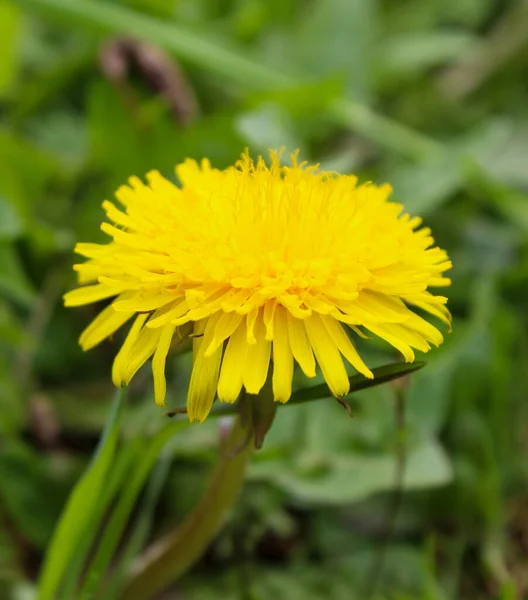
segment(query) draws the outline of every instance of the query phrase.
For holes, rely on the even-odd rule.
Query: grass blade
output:
[[[249,439],[237,417],[224,450],[224,454],[214,474],[208,489],[200,503],[177,529],[148,550],[144,557],[139,560],[134,571],[121,596],[121,600],[146,600],[166,587],[189,569],[201,556],[222,525],[228,510],[233,506],[244,482],[245,467],[253,449],[253,440]]]
[[[151,474],[147,487],[144,500],[141,506],[140,511],[127,544],[106,586],[102,600],[113,600],[119,596],[125,583],[126,577],[134,559],[144,547],[151,529],[157,502],[169,473],[173,458],[172,443],[169,442],[163,450]]]
[[[93,547],[95,539],[100,531],[103,520],[108,513],[108,509],[122,487],[124,481],[143,454],[146,444],[146,440],[136,439],[121,447],[114,460],[112,466],[111,478],[107,479],[99,501],[90,521],[87,533],[78,544],[75,555],[70,562],[62,583],[60,600],[70,600],[77,597],[77,592],[81,579],[81,575],[86,567],[89,553]]]
[[[106,527],[98,549],[88,569],[88,574],[79,596],[80,600],[91,600],[102,597],[99,594],[105,573],[113,557],[138,496],[151,472],[154,465],[166,443],[176,434],[190,426],[190,422],[177,422],[167,426],[153,437],[146,449],[139,464],[135,465],[132,478],[124,484],[118,503]]]
[[[117,445],[120,419],[126,391],[122,389],[118,391],[97,450],[87,470],[76,485],[71,494],[63,511],[47,551],[40,577],[37,600],[56,600],[59,589],[69,565],[86,535],[103,493],[109,471],[113,462]]]
[[[114,33],[122,33],[135,37],[148,40],[171,51],[181,58],[202,66],[244,86],[259,89],[270,87],[274,88],[294,83],[293,79],[272,69],[253,61],[242,54],[183,28],[174,22],[157,19],[134,11],[115,3],[86,0],[23,0],[21,4],[41,9],[53,17],[66,20],[71,27],[72,21],[103,32]]]
[[[40,10],[51,17],[63,20],[70,26],[75,23],[104,33],[122,34],[147,40],[171,52],[180,58],[214,73],[247,89],[267,91],[300,85],[304,79],[296,75],[278,71],[246,56],[243,50],[230,47],[204,35],[189,31],[172,21],[160,20],[132,10],[119,4],[90,0],[19,0],[20,4]],[[442,145],[409,127],[378,114],[367,106],[350,98],[341,98],[328,106],[328,115],[340,126],[358,132],[376,143],[417,160],[423,160],[442,151]]]
[[[356,375],[349,378],[350,384],[350,388],[349,395],[358,391],[386,383],[422,369],[428,363],[421,361],[417,361],[413,363],[395,363],[372,369],[374,375],[374,379],[369,379],[361,375]],[[321,384],[309,388],[305,388],[293,393],[287,405],[295,404],[317,400],[321,398],[333,396],[326,384]]]

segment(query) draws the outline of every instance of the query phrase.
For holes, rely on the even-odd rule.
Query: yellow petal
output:
[[[108,252],[108,248],[106,245],[91,243],[76,243],[74,250],[75,253],[88,258],[99,258],[103,256]]]
[[[101,272],[101,265],[96,262],[98,261],[88,261],[81,264],[77,264],[73,266],[73,270],[77,272],[77,280],[80,285],[91,283],[98,283],[98,278]]]
[[[382,327],[386,333],[398,338],[404,343],[423,352],[429,352],[430,347],[421,334],[414,330],[406,324],[384,324]]]
[[[254,344],[257,342],[254,331],[256,321],[260,313],[261,312],[259,308],[253,308],[247,315],[246,320],[247,334],[247,338],[248,344]]]
[[[339,322],[333,317],[325,315],[321,315],[321,318],[333,342],[339,350],[356,370],[368,378],[373,378],[373,374],[360,357],[352,342]]]
[[[438,277],[436,278],[431,278],[427,284],[431,287],[446,287],[450,286],[452,282],[450,278],[444,277]]]
[[[208,340],[211,339],[214,332],[215,325],[220,315],[217,314],[208,319],[204,319],[193,322],[192,327],[193,362],[196,358],[199,351],[202,345],[204,338]],[[208,326],[207,336],[205,336],[205,331],[207,324]]]
[[[226,294],[221,304],[222,310],[229,312],[234,311],[240,309],[249,297],[251,293],[251,291],[247,289],[241,289],[234,291],[234,290],[230,293]]]
[[[172,320],[172,323],[177,326],[182,325],[190,321],[195,321],[207,318],[218,312],[218,306],[219,302],[213,302],[191,310],[181,317],[176,318]]]
[[[248,394],[258,394],[266,381],[269,368],[271,349],[271,343],[265,339],[265,328],[262,315],[257,318],[254,328],[255,343],[247,346],[247,353],[245,367],[243,373],[243,383]]]
[[[288,401],[291,395],[292,390],[293,368],[293,356],[288,333],[287,312],[284,307],[277,305],[275,310],[273,332],[273,373],[272,382],[273,392],[275,400],[283,403]]]
[[[161,333],[154,355],[152,362],[152,367],[154,383],[155,401],[158,406],[165,406],[166,385],[165,368],[166,359],[174,333],[175,327],[169,324],[163,327]]]
[[[365,334],[359,327],[352,325],[350,326],[349,326],[351,330],[355,332],[359,337],[366,340],[367,340],[371,338]]]
[[[231,336],[241,323],[243,316],[235,313],[221,313],[216,324],[212,340],[205,350],[205,357],[211,356],[224,342],[228,338]]]
[[[352,308],[351,315],[355,311],[361,315],[362,320],[374,320],[374,322],[404,322],[408,317],[409,310],[401,300],[387,295],[366,290],[362,290],[357,298],[352,304]],[[353,324],[362,324],[360,322]]]
[[[414,301],[409,299],[408,301],[425,311],[432,315],[437,317],[449,327],[449,331],[451,331],[451,315],[448,309],[444,305],[440,304],[433,305],[426,302],[418,301]]]
[[[373,333],[386,341],[400,351],[404,357],[406,362],[413,362],[415,358],[414,352],[407,342],[403,341],[399,336],[394,334],[394,331],[389,329],[389,324],[383,324],[379,325],[368,325],[367,328]]]
[[[307,307],[312,310],[320,314],[327,314],[335,310],[333,303],[329,301],[321,295],[317,297],[311,294],[306,294],[304,298],[304,302]]]
[[[300,366],[305,375],[311,378],[316,376],[316,365],[311,346],[307,336],[305,325],[303,320],[295,319],[288,310],[287,314],[288,328],[291,349],[294,357]]]
[[[314,314],[305,321],[306,330],[316,358],[321,368],[322,373],[331,391],[335,396],[339,397],[347,394],[350,388],[349,380],[339,351],[336,345],[331,338],[319,315]]]
[[[114,238],[114,242],[120,244],[129,248],[133,248],[137,250],[149,250],[151,245],[151,239],[144,234],[140,235],[133,232],[126,232],[108,223],[103,222],[100,227],[101,230],[108,235]]]
[[[110,219],[116,224],[124,227],[128,229],[134,229],[136,228],[134,223],[130,216],[117,209],[115,205],[106,199],[102,204],[102,207],[105,211],[109,219]]]
[[[263,312],[263,316],[264,322],[266,329],[266,338],[269,342],[273,340],[274,330],[274,313],[277,305],[275,301],[269,299],[264,306]]]
[[[204,357],[204,351],[212,339],[218,315],[213,315],[213,317],[196,322],[194,326],[193,351],[193,365],[189,387],[187,401],[188,416],[190,420],[202,422],[210,412],[216,393],[223,348],[219,347],[210,357]]]
[[[79,342],[83,350],[87,350],[95,346],[111,335],[133,316],[134,312],[116,312],[111,304],[104,309],[99,314],[82,333],[79,339]]]
[[[132,297],[125,300],[116,300],[114,303],[114,307],[116,311],[122,311],[149,312],[155,310],[168,304],[176,299],[174,294],[167,294],[158,292],[154,292],[149,294],[145,294],[135,293]]]
[[[443,341],[443,337],[439,330],[419,316],[414,313],[411,318],[405,323],[405,327],[411,328],[420,334],[424,339],[433,343],[434,345],[439,346]]]
[[[146,320],[149,315],[143,314],[145,315],[139,315],[135,320],[121,348],[115,357],[112,368],[112,378],[113,382],[116,387],[121,387],[124,381],[123,371],[130,359],[130,351],[135,343]]]
[[[67,293],[63,297],[65,306],[70,307],[75,306],[79,306],[96,302],[100,300],[115,296],[121,291],[115,287],[111,288],[105,285],[99,284],[95,284],[73,290]]]
[[[123,365],[123,370],[122,375],[125,383],[127,386],[132,378],[139,369],[153,354],[157,346],[162,330],[161,328],[149,329],[146,325],[141,331],[137,339],[129,353],[130,358],[127,364]]]
[[[221,370],[218,385],[218,399],[225,402],[235,402],[239,395],[243,384],[243,373],[245,368],[247,351],[248,346],[246,338],[246,327],[243,321],[234,333],[230,338],[227,344],[222,362]]]
[[[155,311],[146,326],[150,328],[157,328],[165,325],[169,323],[173,323],[174,319],[188,312],[188,306],[185,300],[181,299],[172,304],[166,304]]]

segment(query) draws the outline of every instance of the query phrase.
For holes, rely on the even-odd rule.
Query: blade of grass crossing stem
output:
[[[177,529],[153,546],[137,561],[135,569],[119,600],[146,600],[162,590],[184,573],[200,558],[221,527],[228,512],[236,500],[244,482],[245,467],[253,449],[253,440],[248,438],[248,434],[237,417],[224,448],[224,454],[214,474],[208,489],[200,503]]]
[[[386,383],[412,373],[424,367],[427,363],[421,361],[417,361],[413,363],[395,363],[372,369],[374,379],[369,379],[361,375],[356,375],[349,378],[350,384],[350,388],[349,395],[358,391]],[[293,393],[290,399],[286,405],[292,405],[319,399],[333,395],[326,384],[321,384],[311,387],[301,389]]]
[[[141,492],[148,477],[165,444],[176,434],[190,426],[190,422],[179,422],[170,424],[154,436],[146,448],[139,463],[135,465],[132,477],[123,488],[118,502],[107,525],[96,553],[87,571],[87,576],[79,596],[80,600],[95,600],[100,598],[104,575],[113,557],[140,492]]]
[[[101,499],[91,519],[91,526],[79,544],[74,557],[68,566],[61,589],[60,600],[70,600],[77,597],[77,592],[82,573],[86,566],[88,557],[100,528],[103,518],[107,513],[109,507],[133,471],[135,466],[144,452],[147,440],[139,438],[129,441],[126,445],[121,447],[113,463],[111,477],[107,478],[106,483],[101,494]]]
[[[427,363],[423,361],[416,361],[413,363],[393,363],[372,369],[374,379],[369,379],[360,374],[349,377],[350,389],[348,396],[356,392],[389,382],[413,373],[425,367]],[[301,389],[293,393],[289,401],[281,406],[281,408],[294,405],[318,400],[333,396],[327,385],[323,383],[318,385]],[[236,414],[239,410],[237,405],[220,406],[216,405],[211,412],[208,418],[219,418]]]
[[[113,600],[118,597],[123,588],[127,573],[134,559],[145,545],[149,534],[151,530],[154,513],[158,500],[169,473],[173,458],[173,445],[170,441],[162,451],[149,479],[144,499],[141,505],[138,516],[127,544],[106,586],[101,600]]]
[[[189,31],[172,21],[157,19],[115,3],[87,0],[23,0],[21,4],[41,9],[51,16],[62,20],[70,25],[76,22],[80,24],[107,33],[121,33],[148,40],[173,52],[181,58],[207,67],[218,74],[238,83],[258,89],[264,87],[271,88],[295,82],[292,78],[284,74],[276,73],[274,69],[248,59],[244,55],[207,38]]]
[[[118,391],[98,447],[87,470],[76,485],[69,497],[47,551],[40,577],[37,600],[56,600],[58,596],[58,590],[70,563],[86,533],[92,525],[92,519],[96,512],[113,461],[118,440],[119,426],[126,390],[122,389]]]
[[[174,22],[163,21],[135,11],[116,3],[88,0],[19,0],[19,4],[37,9],[52,17],[64,21],[70,26],[74,23],[107,33],[127,35],[147,40],[173,53],[179,57],[234,82],[243,87],[258,90],[269,90],[295,86],[304,82],[302,77],[278,71],[246,56],[242,50],[222,45],[204,35],[187,30]],[[417,160],[422,160],[443,150],[443,145],[411,128],[378,114],[366,106],[352,99],[341,98],[329,106],[329,115],[340,126],[360,133],[368,139]]]

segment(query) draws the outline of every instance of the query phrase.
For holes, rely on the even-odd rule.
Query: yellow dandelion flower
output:
[[[185,323],[193,329],[193,366],[187,401],[189,419],[201,421],[208,415],[216,395],[220,401],[234,402],[244,388],[248,394],[259,394],[271,368],[274,399],[286,403],[291,395],[294,364],[298,364],[307,377],[314,377],[319,367],[332,393],[339,398],[350,390],[343,358],[367,378],[373,375],[356,350],[350,334],[379,336],[400,351],[408,363],[414,360],[414,349],[424,352],[443,341],[441,333],[412,309],[416,307],[450,324],[446,297],[433,295],[428,288],[447,286],[451,283],[442,273],[452,266],[445,251],[435,246],[429,228],[421,227],[422,219],[402,213],[402,205],[387,201],[391,190],[389,185],[358,184],[356,177],[320,171],[318,166],[307,166],[292,155],[292,167],[282,166],[280,153],[271,152],[271,167],[260,157],[255,162],[246,154],[232,167],[218,171],[205,159],[199,164],[190,158],[176,167],[179,187],[155,171],[147,174],[147,185],[134,176],[115,193],[122,209],[107,200],[102,204],[111,223],[103,223],[101,229],[113,239],[107,244],[78,243],[75,251],[89,260],[75,266],[81,284],[89,284],[65,294],[65,305],[76,306],[114,298],[81,335],[80,343],[84,351],[100,343],[131,319],[135,319],[112,367],[115,386],[127,385],[139,368],[152,357],[155,398],[158,405],[164,405],[166,391],[165,362],[175,331]]]

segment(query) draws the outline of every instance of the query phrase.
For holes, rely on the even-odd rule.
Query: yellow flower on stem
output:
[[[445,251],[435,246],[429,228],[421,227],[422,219],[402,213],[402,205],[387,201],[391,190],[389,185],[357,184],[357,177],[326,172],[299,162],[294,153],[291,166],[282,166],[280,153],[271,152],[271,167],[260,156],[255,162],[246,154],[233,166],[223,170],[213,169],[206,158],[199,163],[189,159],[176,167],[179,187],[155,171],[147,174],[147,185],[134,176],[115,193],[122,209],[107,200],[102,204],[110,222],[100,228],[113,239],[107,244],[78,243],[75,251],[89,260],[74,267],[83,286],[64,295],[66,306],[77,306],[114,298],[79,337],[84,351],[100,343],[131,319],[135,319],[113,364],[113,380],[116,386],[125,385],[151,356],[156,403],[164,406],[166,390],[165,361],[176,329],[188,323],[193,329],[193,366],[187,401],[189,419],[204,421],[217,395],[220,401],[234,402],[244,388],[248,394],[258,394],[263,387],[272,363],[272,387],[275,400],[286,403],[291,396],[294,362],[298,364],[307,377],[314,377],[319,367],[332,393],[339,398],[350,390],[343,358],[367,378],[373,375],[359,355],[349,334],[377,335],[399,350],[407,362],[414,361],[414,349],[424,352],[443,341],[441,333],[412,309],[416,307],[451,325],[445,297],[433,295],[428,288],[448,286],[451,281],[442,274],[452,266]]]

